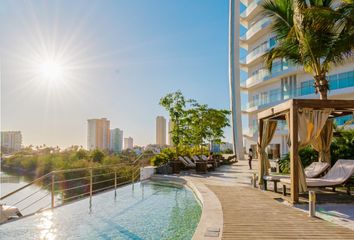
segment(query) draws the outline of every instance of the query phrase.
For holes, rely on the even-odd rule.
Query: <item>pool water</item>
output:
[[[102,193],[93,197],[91,211],[88,198],[52,210],[48,210],[19,220],[0,225],[0,235],[2,240],[9,239],[135,239],[191,239],[193,235],[200,218],[201,212],[201,208],[192,191],[185,187],[178,187],[149,181],[135,184],[134,188],[130,185],[117,189],[116,199],[113,191]]]

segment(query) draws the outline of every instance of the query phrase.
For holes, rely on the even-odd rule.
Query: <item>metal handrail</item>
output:
[[[101,192],[110,189],[114,188],[114,196],[117,196],[116,190],[118,186],[121,186],[129,183],[133,183],[133,187],[137,179],[139,179],[140,174],[139,172],[143,162],[138,162],[144,157],[153,157],[153,153],[145,154],[147,153],[142,153],[133,161],[125,163],[114,164],[71,169],[55,170],[50,172],[15,190],[1,197],[0,200],[3,200],[38,182],[42,181],[42,188],[31,193],[25,197],[17,201],[14,205],[21,203],[26,206],[20,210],[22,211],[32,206],[50,195],[51,199],[50,203],[44,207],[39,206],[39,211],[35,210],[32,212],[37,212],[46,209],[50,206],[52,208],[59,206],[70,200],[78,199],[85,196],[89,197],[91,207],[92,197],[93,193]],[[79,177],[67,179],[61,174],[79,172],[83,172],[84,177]],[[50,191],[39,199],[35,199],[34,195],[42,190],[44,188]],[[59,205],[56,205],[56,200],[55,196],[59,193],[63,194],[58,200],[60,201]],[[129,171],[122,175],[120,173],[120,169],[124,169],[124,167],[128,167]],[[79,181],[82,180],[80,186],[74,186],[78,183],[73,181]],[[101,169],[106,169],[107,172],[99,172]],[[75,189],[79,190],[72,192],[67,192]],[[74,183],[66,185],[67,182],[74,182]],[[97,174],[94,174],[94,170],[98,170]],[[27,205],[22,203],[30,203]],[[112,185],[109,183],[114,182]],[[43,184],[44,182],[49,184]],[[103,185],[97,185],[103,183]],[[115,177],[110,177],[112,175]]]
[[[0,197],[0,200],[2,200],[22,190],[23,189],[24,189],[30,186],[36,182],[45,178],[46,177],[50,176],[53,173],[51,172],[49,173],[48,173],[40,177],[25,185],[24,186],[17,189],[12,192],[9,193],[4,196]]]
[[[70,196],[71,194],[66,198],[60,198],[60,205],[71,199],[77,199],[84,196],[90,196],[90,207],[91,205],[92,193],[100,192],[113,187],[116,191],[116,187],[130,183],[134,183],[139,177],[139,173],[141,165],[139,162],[144,156],[153,156],[153,154],[148,154],[142,153],[133,162],[96,166],[92,166],[85,168],[83,168],[56,170],[52,171],[13,191],[0,198],[0,200],[3,200],[34,184],[35,183],[44,180],[49,183],[44,186],[44,188],[50,188],[49,192],[40,198],[35,200],[25,207],[21,209],[21,211],[26,209],[45,198],[51,195],[51,203],[45,207],[40,209],[39,211],[47,208],[48,206],[55,207],[55,195],[59,192],[63,193],[75,189],[82,188],[86,188],[85,192]],[[59,174],[75,172],[79,172],[80,171],[84,171],[86,176],[61,180],[63,178],[56,179],[56,175]],[[69,182],[77,181],[79,180],[84,180],[89,182],[78,186],[68,186],[64,183]],[[23,202],[42,190],[41,188],[16,202],[15,205]],[[117,175],[119,172],[119,168],[124,167],[130,167],[131,167],[130,173],[121,175]],[[98,174],[94,175],[93,170],[106,169],[109,171],[102,173],[98,172]],[[64,187],[65,188],[56,190],[55,186],[61,186],[62,182]],[[104,175],[108,176],[101,178],[104,180],[94,181],[94,179],[99,180],[95,177],[105,176]],[[108,182],[100,188],[97,184]],[[104,179],[106,178],[114,174],[114,177],[109,179]],[[131,174],[131,180],[125,181],[122,179],[129,179]],[[110,182],[114,182],[113,186],[108,183]],[[118,182],[121,178],[124,182]],[[94,185],[99,188],[93,188]],[[86,190],[88,186],[90,190]],[[72,193],[76,194],[76,192]]]

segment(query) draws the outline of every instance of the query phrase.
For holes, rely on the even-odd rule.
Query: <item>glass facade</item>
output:
[[[294,97],[302,96],[316,93],[313,85],[315,81],[311,80],[301,82],[300,88],[294,88],[290,87],[291,80],[297,80],[291,79],[291,75],[288,79],[284,80],[283,85],[282,83],[282,88],[272,89],[267,92],[262,92],[259,96],[259,94],[253,96],[252,101],[247,104],[243,109],[254,107],[262,107],[266,105],[271,104]],[[349,71],[351,72],[347,72],[336,74],[331,75],[327,78],[329,79],[330,90],[342,89],[349,87],[354,87],[354,71]],[[293,86],[297,86],[294,83]]]

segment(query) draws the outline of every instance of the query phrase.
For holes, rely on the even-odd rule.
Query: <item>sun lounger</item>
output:
[[[354,174],[354,160],[347,160],[339,159],[335,164],[328,172],[326,175],[320,178],[306,178],[307,187],[309,188],[328,187],[332,187],[335,191],[335,187],[342,186],[348,187],[347,188],[347,193],[350,194],[350,187],[351,185],[350,180],[351,178]],[[283,192],[285,196],[286,194],[286,186],[291,184],[290,179],[281,179],[280,181],[283,185]]]
[[[179,156],[178,158],[186,168],[195,168],[195,164],[194,163],[192,164],[186,161],[183,157]]]
[[[189,165],[193,167],[197,166],[196,165],[195,162],[192,161],[189,157],[185,156],[184,157],[184,158]]]
[[[330,166],[328,163],[318,162],[314,162],[304,169],[305,173],[305,176],[308,178],[315,178],[320,176],[327,171]],[[274,184],[274,192],[277,192],[277,183],[280,182],[281,179],[290,179],[290,176],[288,175],[266,175],[263,177],[264,183],[264,189],[267,190],[267,183],[268,181],[272,181]]]
[[[216,160],[210,160],[204,155],[200,155],[200,157],[202,160],[207,162],[209,166],[207,167],[210,168],[213,170],[215,170],[218,165],[217,164]]]

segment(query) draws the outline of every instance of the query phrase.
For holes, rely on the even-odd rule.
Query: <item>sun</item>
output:
[[[49,59],[48,60],[42,61],[38,66],[38,73],[40,77],[44,80],[52,82],[53,81],[62,81],[64,77],[64,68],[62,64],[60,62]]]

